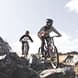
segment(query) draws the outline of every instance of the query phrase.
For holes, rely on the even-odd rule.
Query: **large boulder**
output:
[[[71,69],[73,68],[67,67],[63,68],[59,68],[55,69],[48,69],[41,72],[40,75],[41,78],[75,78],[75,72]]]
[[[30,68],[27,67],[25,68],[18,67],[14,72],[12,75],[12,78],[40,78],[36,72]]]

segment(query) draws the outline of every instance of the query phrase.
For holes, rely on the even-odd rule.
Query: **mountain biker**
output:
[[[23,55],[27,56],[28,54],[29,49],[29,45],[28,41],[29,39],[32,43],[33,41],[33,40],[29,34],[31,33],[27,30],[23,36],[21,37],[19,41],[22,42],[22,55]],[[27,46],[27,52],[25,54],[24,49],[24,44],[27,44],[26,48]]]
[[[53,20],[48,18],[47,20],[46,18],[47,22],[46,20],[46,25],[41,28],[38,33],[38,37],[40,38],[41,42],[41,51],[44,58],[44,50],[45,40],[47,42],[47,46],[49,41],[48,42],[48,38],[50,37],[50,34],[52,31],[57,34],[57,37],[61,37],[61,35],[53,26]]]

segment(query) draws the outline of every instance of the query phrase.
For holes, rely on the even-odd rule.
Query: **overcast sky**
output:
[[[54,19],[54,26],[63,36],[63,37],[56,40],[57,43],[56,44],[60,52],[61,51],[68,51],[77,50],[78,52],[78,0],[0,0],[0,36],[5,40],[10,43],[10,47],[11,45],[13,49],[18,49],[18,48],[20,44],[19,40],[20,36],[22,36],[26,30],[30,30],[30,36],[31,34],[34,40],[34,44],[33,42],[32,45],[36,46],[36,44],[38,49],[39,45],[39,42],[36,40],[38,40],[37,36],[36,36],[39,29],[45,24],[46,20],[46,18],[50,18]],[[32,50],[35,48],[31,46],[32,47],[31,51]],[[61,38],[61,43],[60,41]],[[34,37],[35,35],[35,39]],[[36,48],[36,52],[37,50]]]

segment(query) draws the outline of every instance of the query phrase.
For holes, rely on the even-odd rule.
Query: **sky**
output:
[[[72,50],[78,51],[78,25],[77,27],[78,23],[77,21],[78,19],[78,0],[0,0],[0,35],[3,39],[9,43],[13,50],[13,51],[17,51],[18,55],[21,51],[21,43],[19,42],[19,38],[24,34],[26,30],[28,30],[30,31],[30,35],[31,35],[34,41],[34,43],[31,43],[30,41],[30,52],[31,54],[33,50],[33,53],[37,52],[40,45],[40,41],[38,37],[37,38],[37,33],[40,28],[44,25],[45,25],[46,19],[47,18],[52,18],[54,20],[54,24],[53,25],[62,35],[62,37],[60,38],[55,38],[55,43],[60,53],[61,52],[74,51]]]

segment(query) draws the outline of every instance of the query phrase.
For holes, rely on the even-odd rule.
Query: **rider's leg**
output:
[[[50,56],[49,51],[50,44],[49,43],[49,37],[51,36],[47,36],[46,38],[47,48],[48,48],[47,52],[48,58]]]
[[[24,43],[22,43],[22,55],[24,55]]]
[[[41,48],[41,52],[44,57],[44,49],[45,41],[46,40],[42,39]]]

